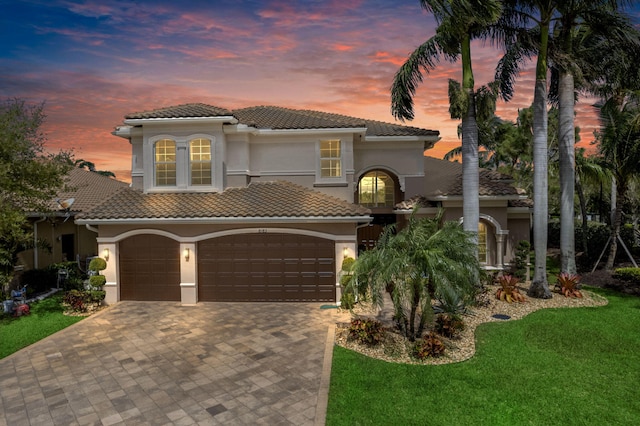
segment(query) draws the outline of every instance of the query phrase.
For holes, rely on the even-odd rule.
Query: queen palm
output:
[[[561,272],[576,273],[575,255],[574,206],[575,184],[575,140],[574,125],[576,86],[586,88],[586,78],[599,78],[590,74],[590,70],[599,69],[598,62],[593,60],[595,53],[591,48],[598,45],[600,49],[620,43],[627,44],[636,32],[625,16],[618,11],[621,6],[630,2],[611,0],[573,0],[564,2],[558,1],[559,24],[557,28],[557,48],[553,61],[557,71],[558,80],[559,136],[560,172]]]
[[[547,92],[548,51],[550,27],[556,11],[556,2],[548,0],[510,0],[505,3],[505,10],[500,27],[505,33],[506,52],[499,64],[495,76],[501,83],[501,92],[507,101],[511,98],[514,86],[514,80],[524,59],[537,55],[533,108],[533,156],[534,170],[533,193],[534,208],[533,217],[533,230],[535,257],[534,275],[528,294],[533,297],[550,298],[551,294],[547,281],[546,262],[548,215],[548,125]]]
[[[463,206],[464,230],[477,235],[479,216],[478,128],[476,121],[476,109],[474,93],[474,80],[471,57],[471,39],[488,37],[490,26],[496,23],[502,12],[502,2],[494,0],[420,0],[422,7],[433,14],[438,24],[435,35],[418,47],[396,73],[391,89],[391,109],[394,116],[402,120],[414,118],[413,99],[418,85],[423,79],[422,72],[428,73],[434,69],[443,58],[455,63],[460,58],[462,67],[462,91],[451,90],[450,83],[450,113],[452,118],[462,119]]]

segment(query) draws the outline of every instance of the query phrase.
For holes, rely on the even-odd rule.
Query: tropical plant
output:
[[[421,360],[428,358],[432,358],[439,357],[443,355],[446,349],[444,344],[436,335],[429,333],[421,339],[418,339],[414,344],[412,350],[412,354],[414,358]]]
[[[394,116],[402,120],[414,118],[413,100],[418,84],[423,81],[422,72],[429,73],[435,68],[441,59],[453,61],[461,58],[462,70],[462,85],[451,81],[449,86],[450,112],[452,118],[462,119],[463,208],[464,230],[477,235],[479,219],[478,127],[476,120],[476,104],[471,56],[471,40],[489,37],[489,27],[496,23],[502,11],[502,2],[495,0],[474,1],[464,0],[421,0],[422,7],[433,14],[438,24],[436,34],[416,49],[396,73],[391,90],[391,109]]]
[[[461,316],[457,314],[450,314],[444,313],[442,314],[438,314],[436,318],[434,330],[438,334],[448,338],[456,337],[464,330],[465,326],[464,322]]]
[[[498,282],[500,287],[496,292],[496,298],[502,301],[505,301],[509,303],[516,302],[525,302],[526,300],[524,296],[519,291],[517,286],[519,282],[518,278],[512,275],[508,274],[504,274],[498,278]]]
[[[402,333],[411,341],[421,336],[428,322],[433,320],[432,299],[447,303],[445,298],[450,299],[449,292],[456,292],[464,304],[471,303],[478,287],[480,267],[476,255],[476,245],[470,233],[464,231],[458,222],[442,222],[442,212],[435,218],[416,218],[414,213],[404,228],[397,232],[394,225],[386,227],[375,248],[362,253],[356,261],[353,270],[355,279],[351,282],[357,286],[359,296],[367,295],[378,306],[382,306],[385,292],[389,291],[394,307],[394,316]]]
[[[375,346],[381,343],[384,337],[385,333],[382,323],[378,321],[368,318],[356,318],[352,320],[348,330],[348,338],[357,341],[358,343],[370,346]]]
[[[580,277],[576,274],[571,274],[563,272],[558,275],[557,280],[556,286],[560,288],[560,292],[566,297],[571,297],[582,298],[583,296],[580,290]]]

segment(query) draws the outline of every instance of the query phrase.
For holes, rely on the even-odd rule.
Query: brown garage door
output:
[[[201,241],[198,246],[198,278],[199,300],[204,301],[335,301],[335,250],[333,241],[302,235],[267,233],[263,234],[243,234],[227,236]]]
[[[172,239],[156,235],[137,235],[123,240],[119,243],[120,287],[120,294],[121,300],[180,301],[181,297],[180,284],[180,270],[179,243]]]

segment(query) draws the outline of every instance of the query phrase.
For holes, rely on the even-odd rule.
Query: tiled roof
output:
[[[358,118],[343,115],[311,110],[301,110],[270,106],[255,106],[231,111],[226,109],[199,103],[194,103],[129,114],[124,119],[157,119],[207,117],[233,116],[242,124],[261,129],[284,130],[310,129],[349,128],[366,128],[367,136],[427,136],[432,137],[440,135],[438,131],[423,129],[415,127]]]
[[[200,103],[193,103],[181,105],[134,113],[126,115],[124,119],[150,119],[173,118],[185,118],[206,117],[229,116],[233,115],[230,110]]]
[[[424,195],[431,199],[440,196],[462,196],[462,164],[438,159],[431,157],[425,157],[425,173],[428,177],[425,181],[425,191]],[[512,180],[509,176],[496,171],[481,169],[479,176],[479,196],[512,196],[518,198],[522,192],[512,185]]]
[[[244,188],[230,188],[220,193],[146,193],[130,188],[122,189],[101,205],[78,217],[83,220],[144,219],[182,219],[255,218],[284,217],[290,218],[327,217],[362,217],[371,214],[368,209],[289,182],[279,181],[277,182],[253,182]]]
[[[48,201],[49,208],[53,211],[61,210],[56,199],[63,201],[73,197],[74,201],[68,211],[77,213],[87,211],[93,208],[122,188],[127,188],[130,184],[120,181],[84,169],[72,168],[65,178],[65,190],[59,193],[55,199]]]

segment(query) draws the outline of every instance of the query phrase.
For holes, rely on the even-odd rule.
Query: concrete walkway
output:
[[[259,303],[201,303],[196,306],[182,306],[169,302],[122,302],[103,311],[0,361],[0,425],[152,425],[279,424],[303,425],[324,424],[335,322],[347,320],[348,316],[335,309],[320,309],[321,304]]]

